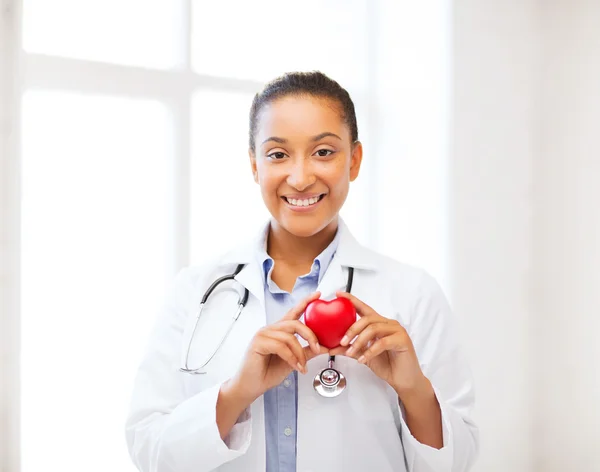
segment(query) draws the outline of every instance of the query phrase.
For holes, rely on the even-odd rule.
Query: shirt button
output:
[[[292,434],[292,429],[290,427],[286,427],[284,431],[285,436],[289,436],[288,437]]]
[[[284,386],[286,387],[290,387],[291,383],[291,380],[287,378],[286,378],[283,383]]]

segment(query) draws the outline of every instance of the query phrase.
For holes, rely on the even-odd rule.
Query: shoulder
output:
[[[363,250],[373,265],[374,273],[377,278],[388,280],[396,287],[401,287],[406,291],[413,293],[415,295],[430,292],[439,286],[436,280],[428,271],[421,267],[397,260],[391,257],[363,246]]]
[[[175,278],[181,282],[190,286],[196,287],[210,284],[215,279],[221,276],[233,273],[237,265],[227,259],[225,254],[216,256],[197,264],[192,264],[181,268]]]
[[[373,270],[363,272],[363,280],[368,283],[369,293],[377,298],[384,297],[391,302],[395,313],[404,323],[410,324],[423,322],[425,318],[450,312],[450,308],[446,296],[436,278],[424,268],[400,261],[371,249],[363,247],[363,250],[371,262]]]

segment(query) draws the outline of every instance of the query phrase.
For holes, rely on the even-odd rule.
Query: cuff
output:
[[[227,443],[221,439],[216,420],[216,405],[221,385],[217,384],[189,398],[175,408],[169,416],[162,442],[166,448],[173,469],[180,470],[192,470],[180,462],[201,463],[211,470],[246,453],[250,445],[252,433],[252,419],[249,409],[244,412],[242,420],[233,427],[227,439]]]
[[[252,422],[251,413],[251,407],[249,407],[244,410],[227,436],[224,441],[225,445],[231,450],[240,451],[245,451],[249,447],[251,436],[251,426]]]
[[[425,462],[433,472],[445,472],[451,470],[453,455],[453,440],[452,429],[444,403],[440,399],[439,392],[433,387],[437,399],[440,406],[442,423],[443,445],[442,449],[437,449],[418,441],[412,434],[406,422],[406,413],[403,404],[399,403],[402,441],[410,471],[419,471],[419,468],[415,468],[415,464]]]

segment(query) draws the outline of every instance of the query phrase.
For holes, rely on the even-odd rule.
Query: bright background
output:
[[[600,159],[598,151],[600,112],[600,1],[592,0],[309,0],[305,1],[103,0],[3,0],[0,15],[0,211],[1,230],[0,367],[0,471],[133,471],[126,450],[123,430],[133,378],[149,332],[170,281],[179,269],[225,250],[267,217],[247,162],[248,113],[252,97],[269,79],[288,70],[322,70],[348,89],[357,107],[359,134],[365,148],[363,170],[342,213],[358,240],[399,260],[424,267],[440,281],[461,321],[464,341],[476,379],[477,412],[483,442],[476,472],[600,471],[597,447],[600,442],[600,345],[594,338],[600,327]]]

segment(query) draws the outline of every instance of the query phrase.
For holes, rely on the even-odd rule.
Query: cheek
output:
[[[281,177],[277,171],[278,170],[258,163],[257,168],[257,172],[258,182],[260,186],[262,194],[266,197],[270,198],[274,196],[274,193],[279,185]]]
[[[344,161],[330,166],[322,175],[322,179],[326,184],[333,195],[343,195],[347,192],[349,185],[349,168]]]

